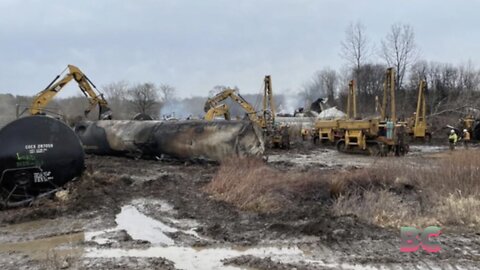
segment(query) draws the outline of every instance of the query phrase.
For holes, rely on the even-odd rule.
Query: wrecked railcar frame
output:
[[[86,153],[101,155],[128,155],[136,157],[150,156],[155,157],[169,157],[181,160],[194,160],[219,161],[230,156],[262,156],[265,148],[262,132],[255,124],[249,121],[215,121],[209,122],[200,120],[178,121],[141,121],[119,120],[106,120],[108,121],[83,122],[76,125],[75,131],[82,141]]]

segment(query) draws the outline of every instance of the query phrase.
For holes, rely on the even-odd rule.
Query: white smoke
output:
[[[2,127],[15,119],[16,119],[16,99],[13,95],[7,94],[0,94],[0,127]]]

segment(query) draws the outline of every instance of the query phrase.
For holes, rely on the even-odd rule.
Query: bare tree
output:
[[[310,81],[303,84],[303,88],[301,94],[304,100],[306,105],[311,103],[319,98],[325,98],[327,95],[326,89],[323,86],[322,81],[320,76],[320,72],[316,72],[313,77]]]
[[[460,83],[462,88],[468,92],[473,91],[477,91],[480,84],[480,74],[475,68],[472,62],[468,61],[467,63],[460,66],[459,69]]]
[[[337,73],[336,71],[329,68],[327,68],[320,71],[319,75],[323,86],[326,92],[328,100],[331,105],[335,105],[335,99],[338,83],[338,78]]]
[[[307,103],[313,102],[319,98],[328,98],[330,104],[335,104],[335,97],[336,91],[338,87],[338,75],[336,71],[329,68],[325,68],[315,73],[311,81],[304,84],[302,94],[305,99]]]
[[[365,33],[365,26],[360,22],[351,23],[350,24],[345,31],[345,39],[341,43],[341,49],[340,56],[346,60],[354,69],[359,70],[363,63],[365,63],[367,59],[371,53],[371,49],[369,45],[369,41]]]
[[[161,108],[162,104],[159,97],[159,89],[152,83],[143,83],[130,88],[128,91],[128,97],[136,113],[141,113],[156,117],[158,116]]]
[[[117,81],[119,82],[114,82],[106,85],[102,87],[103,92],[105,93],[105,97],[112,111],[114,119],[129,119],[133,116],[129,109],[127,97],[128,95],[129,86],[128,82],[124,81]]]
[[[161,84],[159,87],[160,94],[162,99],[164,103],[171,103],[175,98],[176,94],[176,90],[173,86],[166,84]]]
[[[126,99],[127,94],[129,87],[129,85],[127,81],[117,81],[119,82],[114,82],[106,85],[102,87],[103,92],[105,93],[105,97],[107,101],[114,100],[122,100]]]
[[[388,66],[394,67],[397,73],[396,77],[397,89],[402,89],[403,80],[408,67],[415,62],[418,52],[415,42],[415,37],[413,28],[410,25],[397,23],[392,25],[390,31],[381,43],[382,48],[380,53],[382,57],[386,62]]]

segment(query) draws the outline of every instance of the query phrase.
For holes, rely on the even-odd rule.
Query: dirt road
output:
[[[69,184],[67,192],[52,200],[43,201],[29,208],[7,210],[0,213],[0,265],[5,269],[241,269],[478,269],[480,262],[480,234],[478,228],[456,228],[443,231],[441,238],[442,252],[432,254],[421,251],[414,253],[400,253],[399,231],[364,223],[354,216],[334,216],[327,210],[328,196],[320,191],[293,199],[282,211],[272,214],[260,214],[242,211],[226,203],[214,200],[201,190],[218,170],[218,165],[151,161],[112,157],[89,156],[87,172],[83,178]],[[268,158],[269,165],[282,170],[347,170],[353,167],[364,167],[379,162],[377,158],[340,154],[330,149],[314,149],[271,153]],[[441,147],[416,147],[405,159],[415,164],[446,151]]]

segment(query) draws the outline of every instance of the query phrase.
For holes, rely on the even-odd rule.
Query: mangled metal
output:
[[[200,159],[204,160],[219,161],[230,156],[258,156],[264,153],[264,143],[261,130],[256,125],[249,121],[218,121],[208,122],[199,120],[193,121],[129,121],[111,120],[107,121],[86,122],[78,124],[75,129],[84,146],[86,153],[105,155],[121,155],[148,156],[160,157],[165,156],[183,160]]]

